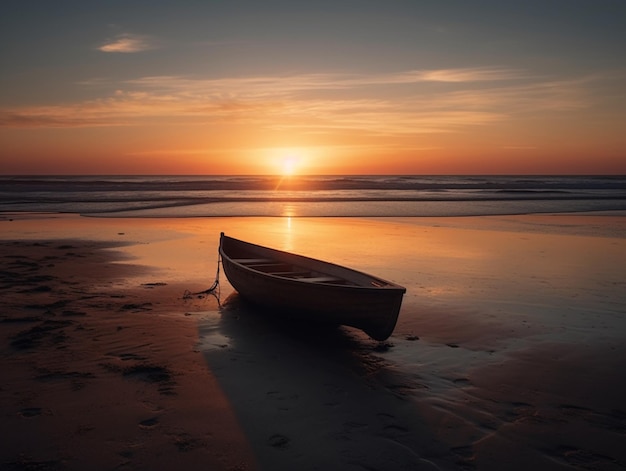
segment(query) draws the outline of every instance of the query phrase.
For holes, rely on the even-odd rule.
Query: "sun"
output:
[[[296,156],[290,155],[282,159],[281,164],[282,176],[289,176],[294,175],[297,171],[298,164],[299,160]]]
[[[270,147],[262,149],[263,153],[261,157],[267,166],[267,173],[285,178],[305,174],[309,167],[309,163],[312,159],[312,154],[310,149],[305,147]]]

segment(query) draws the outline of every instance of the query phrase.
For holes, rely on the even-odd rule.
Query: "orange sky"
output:
[[[453,9],[426,2],[363,3],[358,12],[340,2],[267,2],[262,10],[257,3],[244,1],[239,6],[155,1],[147,17],[140,1],[131,9],[114,2],[87,11],[46,6],[35,12],[23,5],[11,5],[1,20],[0,172],[4,174],[272,174],[284,172],[286,163],[297,173],[334,174],[626,174],[626,64],[623,55],[626,34],[615,17],[626,13],[622,3],[599,0],[593,10],[563,9],[563,0],[514,6],[482,0],[469,9],[463,2],[451,2]]]

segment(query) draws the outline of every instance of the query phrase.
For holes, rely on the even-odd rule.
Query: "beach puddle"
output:
[[[204,311],[195,313],[193,314],[200,316],[199,327],[199,339],[197,349],[203,352],[228,348],[231,344],[231,339],[222,333],[220,324],[221,322],[221,313],[218,311]]]

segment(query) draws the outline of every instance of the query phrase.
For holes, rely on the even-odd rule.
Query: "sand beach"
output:
[[[62,214],[6,213],[0,216],[0,358],[1,470],[153,470],[157,469],[266,470],[527,470],[617,470],[626,468],[626,377],[626,215],[619,213],[423,218],[93,218]],[[327,260],[378,275],[408,287],[397,327],[387,342],[376,342],[352,328],[324,329],[269,320],[242,302],[222,274],[219,296],[197,294],[213,284],[218,264],[217,249],[220,231],[242,239]]]

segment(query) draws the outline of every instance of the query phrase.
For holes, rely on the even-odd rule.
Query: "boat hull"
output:
[[[252,244],[222,235],[220,243],[220,251],[223,269],[230,283],[244,299],[294,320],[350,326],[360,329],[376,340],[386,340],[394,330],[399,313],[405,288],[367,274],[326,262]],[[318,276],[296,279],[265,272],[266,264],[248,265],[241,260],[254,260],[270,260],[275,267],[279,264],[290,267],[291,271],[308,270]],[[324,281],[332,278],[337,281]]]

